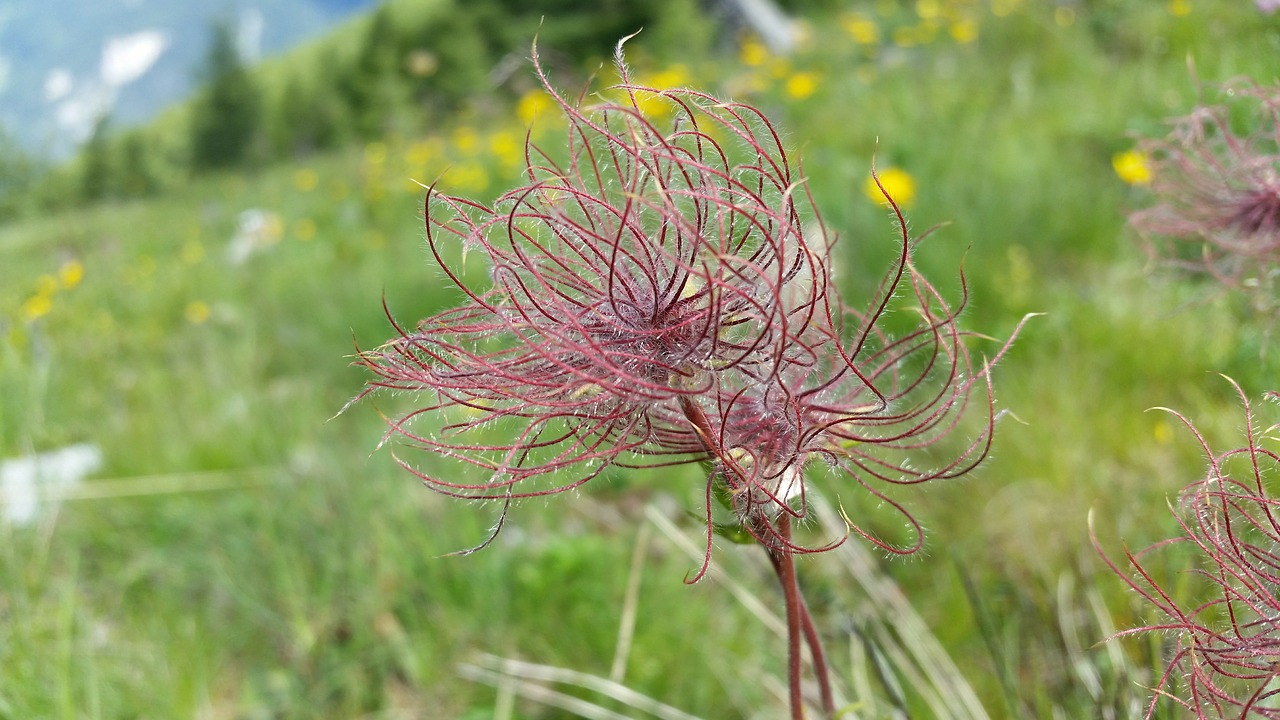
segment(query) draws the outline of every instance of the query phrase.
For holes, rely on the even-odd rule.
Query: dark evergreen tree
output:
[[[133,197],[147,195],[156,191],[158,182],[155,166],[155,154],[148,145],[147,140],[142,132],[135,130],[124,135],[119,141],[117,166],[115,172],[118,188],[122,194]]]
[[[407,76],[403,68],[403,42],[397,29],[390,5],[381,4],[371,17],[368,28],[353,63],[339,81],[339,89],[345,101],[354,130],[362,137],[375,137],[384,133],[391,117],[406,106],[409,92]]]
[[[302,155],[336,146],[342,140],[345,115],[342,101],[333,85],[323,82],[310,82],[295,74],[287,83],[272,118],[272,144],[277,157],[286,157]]]
[[[211,43],[204,70],[204,86],[192,107],[191,130],[191,155],[194,168],[201,169],[228,167],[243,163],[250,158],[255,144],[259,141],[262,127],[262,92],[240,57],[231,26],[220,21],[213,26]]]
[[[0,223],[12,219],[20,215],[32,202],[31,193],[41,174],[41,164],[20,147],[16,140],[2,127],[0,127]]]
[[[113,182],[109,129],[110,123],[108,114],[103,113],[96,121],[91,135],[81,150],[81,193],[86,200],[95,201],[103,199],[109,195]]]

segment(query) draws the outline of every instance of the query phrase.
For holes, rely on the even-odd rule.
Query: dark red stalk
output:
[[[830,681],[829,671],[823,646],[811,613],[798,584],[798,578],[792,569],[790,574],[796,581],[799,604],[801,627],[813,661],[815,678],[818,684],[824,713],[828,718],[835,718],[835,704]],[[765,549],[781,585],[786,586],[786,576],[779,553]],[[795,554],[787,553],[793,560]]]
[[[801,680],[802,676],[801,639],[803,622],[802,617],[805,613],[795,571],[794,554],[790,549],[791,533],[790,516],[783,512],[776,522],[775,527],[782,541],[778,545],[765,547],[775,567],[783,590],[787,621],[789,698],[792,720],[804,720]]]

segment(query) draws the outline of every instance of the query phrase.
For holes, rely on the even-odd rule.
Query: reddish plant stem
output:
[[[836,715],[836,708],[831,686],[827,663],[822,643],[806,603],[801,594],[801,608],[803,612],[802,619],[806,640],[809,646],[814,666],[815,677],[818,683],[823,710],[827,717],[834,719]]]
[[[784,512],[779,517],[776,527],[778,537],[774,541],[774,546],[766,548],[773,562],[783,590],[787,622],[789,695],[792,720],[804,720],[804,713],[801,688],[802,673],[801,640],[804,610],[795,573],[794,556],[789,546],[791,534],[790,516]]]
[[[811,614],[800,590],[796,573],[792,548],[791,516],[783,511],[773,529],[768,529],[766,520],[757,517],[753,522],[759,532],[755,533],[769,557],[783,590],[787,617],[789,696],[792,720],[803,720],[801,639],[802,634],[809,647],[815,668],[815,676],[819,685],[824,714],[828,718],[835,718],[835,706],[824,651]],[[683,413],[697,433],[703,445],[714,458],[720,456],[710,424],[701,408],[688,397],[681,396],[680,401]],[[773,537],[768,543],[763,539]]]
[[[806,642],[809,647],[814,667],[815,678],[818,684],[824,713],[829,718],[835,718],[835,702],[831,687],[828,668],[822,643],[806,601],[798,586],[797,576],[797,595],[799,596],[802,628]],[[773,552],[768,553],[781,584],[783,581],[782,569],[778,558]]]

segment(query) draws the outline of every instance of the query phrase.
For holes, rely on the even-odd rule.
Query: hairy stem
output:
[[[801,640],[804,610],[795,573],[794,556],[789,546],[791,533],[790,516],[783,512],[777,523],[777,536],[772,547],[766,547],[776,571],[783,590],[787,621],[789,698],[792,720],[804,720],[801,682],[802,678]]]
[[[826,659],[825,652],[810,611],[799,587],[798,578],[794,571],[794,554],[787,549],[777,550],[765,548],[785,594],[790,579],[798,605],[800,627],[809,649],[814,666],[815,678],[818,684],[824,715],[829,718],[835,718],[835,706]],[[790,528],[790,518],[784,514],[785,523],[779,522],[778,531],[788,543],[791,537]],[[798,644],[790,620],[790,605],[788,605],[788,625],[789,639],[796,648],[795,653],[799,653]],[[798,677],[792,676],[792,691],[793,701],[798,685]],[[795,659],[795,664],[799,665],[799,660]]]
[[[829,718],[835,718],[835,704],[830,682],[825,654],[823,647],[811,614],[805,601],[797,586],[802,614],[802,625],[806,641],[809,647],[814,666],[815,677],[818,682],[824,714]]]

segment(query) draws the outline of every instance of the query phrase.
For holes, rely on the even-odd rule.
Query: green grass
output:
[[[333,417],[365,379],[345,357],[390,335],[379,299],[408,321],[455,301],[423,248],[418,180],[488,176],[473,191],[497,192],[515,175],[484,147],[470,157],[448,129],[243,176],[207,177],[157,200],[86,208],[0,230],[0,455],[9,457],[80,441],[100,444],[107,468],[33,527],[0,527],[0,717],[494,718],[513,692],[464,679],[455,667],[487,653],[609,676],[625,608],[635,603],[635,634],[623,683],[700,718],[781,717],[786,644],[732,594],[731,581],[781,612],[762,554],[726,545],[714,557],[727,579],[686,588],[680,580],[698,565],[644,511],[655,503],[697,543],[698,472],[613,473],[582,492],[518,506],[495,546],[469,557],[438,557],[483,540],[497,509],[452,502],[427,492],[376,446],[384,428],[375,408],[412,402],[389,396]],[[1280,33],[1245,5],[1222,1],[1174,18],[1163,3],[1101,2],[1062,28],[1051,13],[1025,7],[1005,18],[981,11],[979,41],[961,46],[943,38],[869,62],[826,21],[790,67],[818,73],[818,92],[796,101],[769,72],[730,63],[696,69],[717,90],[761,74],[765,87],[752,96],[786,127],[828,223],[841,234],[842,279],[851,298],[879,273],[892,249],[892,224],[860,191],[872,158],[908,169],[920,187],[908,214],[916,231],[946,222],[922,247],[919,264],[953,290],[962,258],[975,295],[967,326],[1003,337],[1025,312],[1047,312],[1029,325],[995,375],[1003,419],[992,459],[971,477],[913,492],[908,502],[931,533],[922,557],[873,563],[883,594],[899,586],[929,630],[910,630],[909,611],[858,580],[852,566],[866,555],[818,556],[802,563],[845,693],[861,702],[859,717],[891,717],[895,686],[914,717],[941,716],[926,698],[944,679],[936,668],[911,676],[935,636],[991,717],[1093,717],[1112,707],[1124,718],[1144,699],[1154,648],[1142,641],[1096,646],[1110,632],[1142,621],[1141,609],[1094,557],[1085,524],[1089,511],[1106,548],[1141,547],[1173,531],[1164,500],[1202,472],[1199,448],[1157,405],[1185,410],[1215,441],[1236,442],[1243,419],[1223,372],[1257,396],[1276,382],[1267,326],[1203,282],[1148,274],[1123,214],[1145,200],[1112,174],[1110,156],[1193,102],[1187,55],[1207,83],[1247,74],[1272,82]],[[240,266],[225,259],[240,213],[255,207],[274,214],[280,230]],[[28,322],[19,308],[52,281],[49,313]],[[511,718],[569,717],[540,703],[516,701]],[[72,258],[85,268],[82,282],[59,287],[58,272]],[[599,704],[633,717],[625,703],[592,695]],[[510,131],[512,119],[476,131]]]

